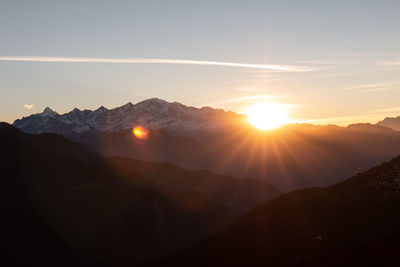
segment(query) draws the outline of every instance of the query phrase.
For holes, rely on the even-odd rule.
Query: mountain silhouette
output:
[[[280,194],[277,190],[263,181],[250,180],[246,181],[226,176],[215,175],[207,171],[197,172],[188,171],[170,164],[150,163],[120,158],[102,159],[86,147],[53,134],[28,135],[3,122],[0,126],[0,140],[1,144],[0,161],[3,184],[1,188],[2,218],[1,226],[5,235],[1,242],[4,264],[9,265],[27,265],[38,264],[45,266],[81,265],[86,266],[101,264],[117,266],[142,263],[162,256],[208,236],[216,232],[251,206]],[[54,253],[46,258],[47,251]]]
[[[392,160],[346,180],[338,184],[325,188],[310,188],[292,192],[281,196],[255,208],[250,211],[217,235],[168,258],[159,265],[164,266],[316,266],[397,266],[400,233],[400,156]]]

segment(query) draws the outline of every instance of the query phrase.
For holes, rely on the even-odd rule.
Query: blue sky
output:
[[[400,34],[398,30],[400,23],[400,1],[163,1],[2,1],[0,5],[0,120],[10,121],[37,112],[48,106],[61,113],[66,112],[75,107],[93,109],[103,105],[110,108],[155,97],[199,107],[206,105],[242,112],[248,105],[263,101],[292,105],[291,116],[300,121],[345,124],[358,121],[375,121],[381,118],[400,114]],[[196,64],[167,64],[159,60],[155,63],[109,63],[110,59],[145,59],[182,60],[197,60]],[[284,66],[282,70],[218,65],[198,65],[205,61],[261,65]],[[77,58],[86,58],[85,62],[67,62]],[[24,61],[15,61],[10,57],[17,57]],[[31,109],[24,108],[24,105],[34,105]],[[104,61],[94,63],[94,58]]]

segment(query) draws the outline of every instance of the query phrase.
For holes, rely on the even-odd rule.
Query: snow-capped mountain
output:
[[[153,98],[134,104],[130,103],[113,109],[108,109],[103,106],[94,111],[88,110],[80,110],[76,108],[69,113],[59,114],[48,107],[41,113],[36,114],[16,120],[13,125],[27,133],[41,133],[46,132],[55,133],[63,135],[77,134],[81,134],[93,132],[99,132],[116,131],[126,129],[130,129],[138,125],[146,127],[152,130],[160,130],[175,136],[189,136],[193,134],[228,130],[233,124],[243,120],[245,116],[232,112],[227,112],[221,109],[216,109],[208,107],[196,108],[186,106],[176,102],[171,103],[157,98]]]

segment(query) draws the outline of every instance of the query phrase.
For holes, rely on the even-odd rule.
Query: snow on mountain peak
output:
[[[102,106],[94,111],[88,110],[80,110],[76,108],[71,112],[60,115],[47,107],[42,113],[29,116],[15,121],[13,125],[28,133],[33,133],[50,132],[65,135],[92,132],[117,131],[119,130],[130,129],[137,125],[143,126],[153,130],[161,130],[176,136],[190,136],[194,133],[227,130],[233,121],[241,120],[243,116],[232,112],[226,112],[221,109],[189,107],[177,102],[171,103],[161,99],[153,98],[135,104],[129,103],[112,109],[108,109]]]
[[[53,117],[59,114],[51,109],[52,108],[46,107],[43,111],[43,112],[39,114],[42,116],[46,116]]]

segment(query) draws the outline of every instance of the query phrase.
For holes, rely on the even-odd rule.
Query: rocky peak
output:
[[[128,103],[124,105],[113,109],[114,110],[120,110],[126,112],[124,111],[129,111],[133,109],[134,107],[134,105],[130,102],[128,102]]]
[[[14,122],[15,126],[29,133],[49,132],[62,134],[92,132],[116,131],[121,130],[128,129],[139,122],[144,126],[150,129],[162,130],[172,135],[183,135],[192,136],[194,132],[202,132],[222,130],[226,130],[232,120],[240,116],[235,113],[228,113],[222,110],[215,111],[211,108],[205,109],[200,109],[186,106],[180,103],[176,102],[171,103],[157,98],[152,98],[136,104],[128,103],[122,106],[114,108],[109,110],[103,106],[93,111],[87,110],[81,111],[76,108],[70,112],[60,115],[48,108],[41,113],[39,118],[36,116],[30,116]],[[56,120],[48,120],[49,116]]]
[[[52,108],[46,107],[43,111],[43,112],[38,115],[44,116],[53,117],[59,114],[51,109]]]
[[[93,112],[105,112],[109,110],[103,106],[100,107]]]

